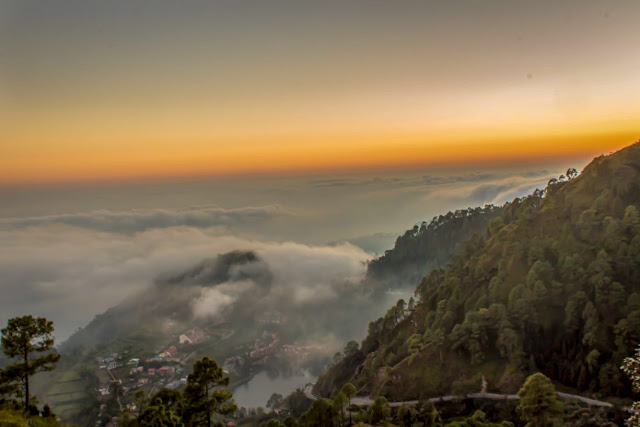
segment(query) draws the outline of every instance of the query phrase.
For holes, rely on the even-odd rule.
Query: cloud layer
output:
[[[328,178],[300,178],[176,184],[168,190],[163,187],[111,188],[107,190],[89,189],[79,191],[0,194],[6,204],[0,203],[0,323],[13,316],[29,313],[47,316],[56,322],[59,338],[63,338],[104,310],[146,289],[160,276],[187,270],[202,260],[234,250],[254,251],[267,266],[272,278],[269,298],[302,307],[312,303],[330,303],[343,295],[346,288],[357,285],[365,270],[364,262],[372,255],[350,244],[329,245],[325,242],[359,242],[372,252],[383,253],[398,235],[414,224],[450,210],[493,203],[499,204],[543,187],[554,174],[540,168],[514,171],[418,173],[340,176]],[[229,280],[229,286],[199,293],[191,305],[197,316],[215,316],[247,293],[251,293],[255,285],[239,275]],[[214,200],[217,204],[198,204],[204,200]]]
[[[0,226],[9,227],[25,227],[46,224],[59,224],[112,232],[131,233],[156,228],[164,228],[176,226],[183,226],[201,228],[208,228],[214,226],[231,226],[265,221],[274,217],[294,215],[292,211],[278,205],[253,206],[231,209],[227,209],[212,205],[204,205],[185,208],[167,209],[135,209],[123,211],[106,210],[17,218],[16,217],[0,219]]]
[[[149,230],[131,235],[104,232],[65,225],[50,224],[12,230],[0,230],[0,286],[3,296],[0,302],[1,323],[10,317],[28,313],[45,316],[55,321],[58,339],[64,339],[76,328],[84,325],[95,315],[135,294],[146,291],[161,273],[185,271],[201,260],[234,250],[253,250],[268,264],[274,276],[272,294],[275,299],[287,299],[299,302],[325,300],[335,295],[335,287],[342,286],[348,278],[356,281],[364,275],[366,261],[370,256],[360,249],[347,244],[332,247],[248,240],[225,234],[214,228],[173,227]],[[229,284],[202,292],[192,304],[195,316],[214,315],[238,299],[240,294],[251,291],[254,284],[234,277]]]

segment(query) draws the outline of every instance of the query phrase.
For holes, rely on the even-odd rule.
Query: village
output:
[[[185,386],[193,362],[204,355],[198,354],[198,345],[206,343],[213,338],[198,326],[181,333],[176,342],[160,349],[151,357],[144,358],[138,355],[112,353],[95,359],[101,385],[97,388],[98,400],[102,403],[100,417],[108,402],[116,402],[120,409],[128,408],[132,412],[138,411],[132,396],[141,391],[148,397],[160,388],[177,389]],[[297,366],[307,360],[312,353],[312,347],[283,343],[278,332],[265,330],[254,342],[252,346],[239,349],[237,354],[226,358],[221,365],[225,374],[230,377],[232,384],[246,381],[252,377],[254,373],[271,365],[282,365]],[[226,336],[230,336],[234,331],[229,331]]]
[[[99,400],[108,400],[110,396],[115,390],[123,396],[127,396],[132,390],[143,389],[148,389],[149,393],[158,388],[164,387],[174,389],[186,384],[188,371],[191,366],[185,366],[194,353],[179,352],[175,344],[159,351],[155,356],[145,359],[136,357],[125,359],[124,355],[116,353],[97,359],[98,369],[109,374],[99,376],[103,381],[98,390]],[[202,329],[196,327],[185,332],[179,336],[177,344],[184,349],[188,349],[190,345],[198,344],[204,342],[209,338]]]

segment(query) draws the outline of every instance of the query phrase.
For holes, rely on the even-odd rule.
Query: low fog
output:
[[[3,316],[9,317],[29,313],[42,315],[55,321],[58,339],[65,339],[76,328],[84,325],[97,314],[112,306],[149,289],[156,278],[167,273],[188,270],[200,261],[229,251],[250,249],[268,264],[268,269],[274,276],[273,298],[288,297],[296,302],[323,302],[337,295],[335,287],[342,285],[345,280],[357,281],[363,277],[369,255],[359,248],[346,244],[330,247],[310,246],[288,242],[280,243],[253,241],[222,234],[214,228],[200,229],[189,227],[174,227],[141,232],[131,236],[107,233],[58,225],[50,225],[2,232],[2,287],[4,296],[1,303]],[[191,303],[196,317],[213,316],[245,294],[255,295],[255,282],[234,277],[227,282],[193,296]]]
[[[290,312],[301,315],[346,308],[344,298],[360,298],[368,260],[392,246],[395,237],[414,224],[451,210],[490,203],[499,204],[545,186],[548,180],[566,170],[564,164],[518,170],[431,172],[325,177],[227,180],[166,184],[140,184],[117,187],[51,188],[0,191],[0,290],[0,323],[4,324],[9,317],[30,313],[54,320],[58,343],[70,336],[76,328],[85,326],[94,316],[115,305],[152,291],[174,275],[191,271],[199,265],[234,250],[254,254],[256,260],[230,271],[230,277],[212,287],[191,283],[186,276],[179,280],[188,283],[188,305],[193,318],[213,318],[240,302],[252,298],[266,306],[287,305]],[[371,312],[353,313],[362,323],[352,327],[363,333],[373,311],[383,312],[391,301],[384,301]]]

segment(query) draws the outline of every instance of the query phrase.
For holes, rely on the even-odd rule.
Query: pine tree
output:
[[[22,386],[24,394],[25,411],[29,412],[30,400],[29,378],[39,372],[53,370],[60,357],[59,353],[51,352],[54,345],[53,330],[54,332],[53,322],[41,317],[35,318],[30,315],[20,317],[9,319],[7,327],[1,330],[2,337],[1,341],[4,354],[10,358],[20,358],[21,361],[8,365],[0,374],[1,381],[4,385],[5,391],[16,391]],[[36,357],[33,353],[47,353]]]
[[[558,418],[562,411],[561,405],[557,399],[556,389],[552,382],[543,373],[537,373],[528,377],[518,394],[520,401],[517,410],[520,414],[521,419],[526,423],[526,427],[541,427],[554,426],[558,424]]]
[[[206,357],[195,362],[193,366],[193,373],[188,376],[184,394],[186,402],[187,408],[185,412],[190,421],[197,420],[211,427],[211,418],[214,413],[229,414],[237,409],[231,393],[227,390],[219,388],[221,386],[227,386],[229,383],[229,378],[224,376],[222,368],[219,367],[215,361]]]

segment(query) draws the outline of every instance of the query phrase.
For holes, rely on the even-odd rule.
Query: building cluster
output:
[[[197,327],[193,327],[195,328],[189,330],[185,332],[179,336],[179,344],[197,344],[206,341],[206,335],[204,331]]]
[[[286,316],[279,312],[275,311],[271,312],[267,312],[265,313],[257,319],[260,323],[267,325],[275,325],[277,326],[285,324],[287,320]]]
[[[179,377],[183,370],[176,346],[170,346],[151,358],[144,361],[137,357],[131,358],[125,365],[123,356],[115,353],[97,360],[100,369],[106,369],[109,374],[109,381],[98,388],[98,397],[102,400],[108,400],[113,392],[111,386],[115,383],[120,384],[123,395],[127,395],[130,390],[148,386],[162,386],[170,388],[177,388],[182,384],[186,383],[186,377]],[[119,368],[125,368],[124,372]]]
[[[98,363],[99,369],[106,369],[111,370],[123,366],[123,357],[117,353],[112,353],[112,354],[103,358],[99,358],[97,361]]]
[[[245,357],[241,356],[235,356],[228,358],[224,361],[223,366],[223,372],[228,375],[238,375],[241,369],[246,363]]]
[[[286,344],[281,347],[281,352],[287,355],[292,355],[303,360],[307,358],[312,352],[312,347],[308,346],[303,346]]]
[[[177,348],[174,346],[170,346],[169,348],[161,352],[158,356],[158,357],[162,359],[173,358],[177,353]]]
[[[271,333],[271,341],[267,343],[264,336],[260,339],[256,340],[254,345],[254,349],[248,354],[251,359],[261,359],[269,355],[276,353],[279,347],[280,341],[277,333]]]

